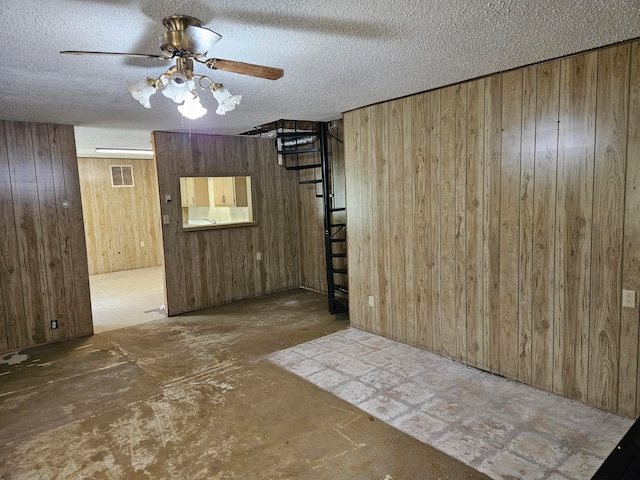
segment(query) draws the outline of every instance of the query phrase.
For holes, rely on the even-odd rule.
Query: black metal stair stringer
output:
[[[325,257],[329,312],[334,314],[348,311],[348,295],[346,257],[346,221],[334,221],[334,214],[347,211],[344,207],[334,208],[333,204],[334,196],[332,189],[331,174],[331,165],[327,139],[330,136],[341,142],[342,141],[330,133],[326,122],[303,122],[307,125],[313,123],[314,130],[277,132],[277,153],[282,156],[282,163],[285,169],[297,171],[299,184],[321,186],[322,192],[316,191],[316,197],[323,199]],[[320,178],[310,179],[300,179],[300,173],[312,169],[318,169]],[[313,156],[312,162],[308,163],[309,153]],[[345,265],[335,266],[334,260]],[[308,160],[301,162],[301,156]]]

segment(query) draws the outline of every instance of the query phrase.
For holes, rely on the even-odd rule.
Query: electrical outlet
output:
[[[369,307],[374,307],[374,296],[370,295],[368,297],[368,303]]]
[[[634,290],[624,290],[623,288],[622,302],[622,306],[628,308],[636,308],[636,291]]]
[[[258,252],[257,251],[256,256],[257,261],[261,261],[262,259],[262,252]]]
[[[144,241],[140,241],[140,246],[143,247],[145,246]]]
[[[53,330],[57,329],[58,328],[58,324],[57,320],[51,320],[50,324],[50,328]]]
[[[164,225],[168,225],[170,222],[170,220],[169,215],[162,215],[163,223]]]

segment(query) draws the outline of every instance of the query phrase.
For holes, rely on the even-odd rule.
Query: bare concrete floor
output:
[[[113,479],[161,478],[174,479],[479,479],[488,477],[378,420],[354,406],[268,361],[266,355],[348,328],[347,320],[336,320],[326,312],[325,297],[305,291],[292,291],[102,333],[91,337],[30,349],[0,357],[0,479],[106,478]]]
[[[91,296],[92,313],[95,333],[100,333],[163,318],[166,318],[164,307],[163,266],[134,269],[89,276]]]

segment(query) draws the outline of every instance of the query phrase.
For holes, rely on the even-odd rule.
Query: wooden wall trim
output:
[[[514,70],[347,112],[344,117],[350,265],[350,319],[354,326],[431,350],[455,360],[632,417],[640,415],[639,309],[622,308],[622,289],[640,290],[640,210],[638,157],[640,153],[640,42],[635,41]],[[415,267],[407,276],[407,258]],[[368,307],[369,296],[374,296],[374,307]]]

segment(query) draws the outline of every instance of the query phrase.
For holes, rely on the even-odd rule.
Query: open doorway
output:
[[[127,270],[89,276],[94,329],[94,333],[100,333],[130,326],[166,317],[164,304],[163,266],[158,266]]]
[[[78,168],[82,201],[94,329],[95,333],[121,328],[165,317],[162,243],[158,189],[155,159],[105,158],[78,157]]]

